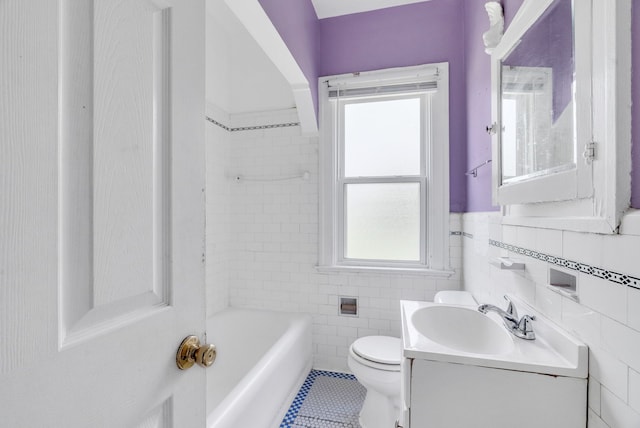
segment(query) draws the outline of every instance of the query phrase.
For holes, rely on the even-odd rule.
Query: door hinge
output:
[[[585,160],[586,164],[591,164],[594,159],[595,161],[596,157],[596,149],[597,143],[595,142],[590,142],[586,144],[583,153],[583,157]]]

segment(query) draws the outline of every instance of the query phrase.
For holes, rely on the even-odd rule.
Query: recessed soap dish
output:
[[[574,300],[578,301],[577,284],[577,276],[571,273],[549,267],[549,283],[548,287],[553,290]]]
[[[523,271],[525,270],[525,263],[512,259],[508,257],[498,257],[491,262],[491,264],[497,267],[502,270],[506,270]]]

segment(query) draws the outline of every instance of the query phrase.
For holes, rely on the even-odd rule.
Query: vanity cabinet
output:
[[[402,399],[403,411],[401,423],[403,428],[466,428],[470,427],[485,428],[585,428],[587,424],[587,379],[534,373],[418,359],[405,358],[402,365]]]

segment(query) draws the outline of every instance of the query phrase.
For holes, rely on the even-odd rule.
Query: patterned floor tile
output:
[[[363,403],[366,392],[365,388],[359,384],[353,375],[316,370],[312,370],[304,383],[281,424],[279,428],[360,428],[358,421],[358,415]]]

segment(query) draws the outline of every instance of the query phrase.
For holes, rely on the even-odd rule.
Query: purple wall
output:
[[[452,212],[466,211],[471,212],[497,210],[491,203],[491,167],[480,168],[477,178],[464,176],[464,172],[491,158],[491,141],[484,128],[491,123],[490,100],[490,57],[485,53],[481,35],[488,29],[488,20],[484,7],[485,1],[437,0],[358,14],[318,20],[310,0],[259,0],[308,79],[317,102],[317,76],[448,61],[450,65],[450,119],[451,123],[450,144],[451,195],[450,206]],[[633,40],[639,42],[633,44],[632,141],[640,141],[640,72],[634,72],[640,69],[640,0],[633,0]],[[632,207],[640,208],[640,143],[632,145]],[[502,0],[506,25],[511,21],[524,0]]]
[[[486,126],[491,125],[491,67],[490,56],[485,53],[482,36],[489,28],[488,17],[482,1],[464,2],[465,48],[465,72],[467,93],[466,106],[467,127],[466,131],[467,135],[466,149],[467,155],[467,170],[479,165],[492,158],[491,149],[491,138],[485,131]],[[466,176],[467,197],[466,212],[492,211],[499,209],[491,204],[491,166],[487,165],[479,169],[477,178]],[[524,0],[502,0],[506,25],[512,20]]]
[[[466,144],[467,160],[467,171],[491,158],[491,138],[484,129],[491,123],[491,69],[490,56],[485,53],[482,35],[489,27],[487,15],[484,9],[484,2],[479,1],[465,2],[464,8],[465,40],[465,72],[467,92],[466,109],[467,120],[466,125],[467,140]],[[491,204],[491,166],[487,165],[479,169],[477,177],[466,176],[467,198],[466,211],[489,211],[498,209]]]
[[[640,0],[633,0],[632,7],[632,171],[631,175],[632,185],[632,193],[631,206],[635,208],[640,208],[640,108]]]
[[[320,75],[330,75],[439,62],[449,62],[450,82],[450,211],[455,212],[464,212],[466,205],[465,173],[466,169],[466,149],[465,120],[464,33],[461,20],[463,0],[433,0],[431,1],[320,20]]]
[[[303,72],[309,83],[317,113],[317,105],[318,93],[317,82],[319,75],[319,52],[320,42],[319,33],[320,25],[311,0],[259,0],[260,4],[277,30]]]
[[[505,21],[505,30],[508,25],[512,22],[519,9],[524,1],[525,0],[502,0],[501,2],[503,6]],[[488,20],[487,22],[487,28],[488,26]]]

